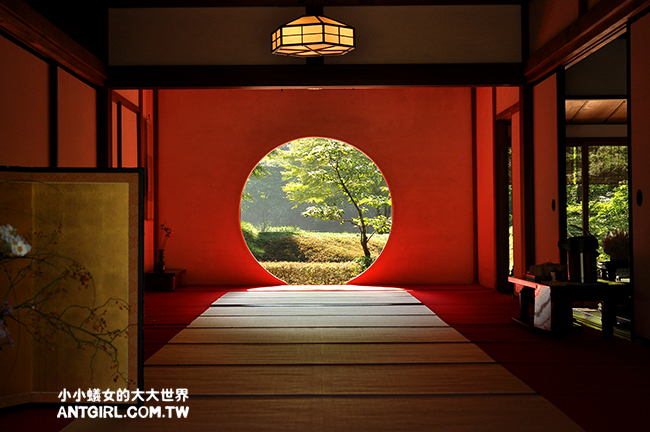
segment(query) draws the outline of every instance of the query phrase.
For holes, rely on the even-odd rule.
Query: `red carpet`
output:
[[[467,287],[461,290],[456,287],[437,286],[433,287],[420,287],[409,292],[435,312],[445,321],[473,342],[504,367],[562,410],[587,431],[646,431],[650,429],[650,348],[617,338],[603,339],[600,332],[584,327],[580,333],[568,335],[563,339],[556,339],[546,334],[532,334],[510,325],[510,317],[518,315],[518,299],[479,286]]]
[[[229,291],[246,290],[240,287],[205,287],[183,287],[174,292],[146,292],[144,303],[144,357],[145,361],[202,313],[215,301]]]

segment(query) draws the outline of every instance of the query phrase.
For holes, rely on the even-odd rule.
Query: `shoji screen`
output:
[[[648,171],[648,162],[650,158],[650,87],[648,80],[650,73],[650,13],[630,25],[630,115],[629,119],[631,128],[630,136],[631,156],[630,160],[632,201],[631,205],[632,217],[632,236],[633,247],[632,256],[636,334],[646,339],[650,338],[650,171]]]
[[[559,188],[558,181],[559,175],[558,148],[559,124],[558,109],[558,75],[554,74],[533,87],[533,146],[534,168],[534,195],[535,263],[539,264],[549,261],[556,263],[560,262],[560,252],[557,244],[560,239],[560,205]]]

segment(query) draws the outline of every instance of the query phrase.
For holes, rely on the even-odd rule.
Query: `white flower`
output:
[[[22,236],[18,235],[16,229],[9,224],[4,225],[6,226],[0,226],[0,238],[4,243],[0,244],[1,248],[15,256],[24,256],[32,250],[32,246],[27,243]]]
[[[16,230],[9,224],[8,224],[4,226],[0,226],[0,236],[4,241],[9,242],[13,239],[16,233]]]
[[[16,235],[11,242],[11,253],[16,256],[24,256],[29,253],[32,247],[27,243],[24,240],[20,235]]]

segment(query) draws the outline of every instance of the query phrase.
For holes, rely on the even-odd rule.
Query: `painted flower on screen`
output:
[[[0,239],[2,242],[1,250],[6,254],[10,254],[16,256],[24,256],[31,251],[31,245],[26,242],[24,238],[17,234],[17,230],[9,224],[0,227]]]
[[[22,237],[11,224],[0,226],[0,351],[7,345],[12,346],[17,344],[11,333],[18,329],[25,330],[36,341],[56,349],[56,334],[67,335],[80,350],[90,349],[93,353],[90,360],[91,380],[94,372],[93,363],[96,353],[105,352],[112,362],[111,373],[115,382],[121,379],[127,382],[127,376],[119,361],[116,339],[127,337],[128,325],[120,327],[107,320],[106,315],[110,309],[129,310],[129,305],[125,300],[112,297],[101,304],[95,304],[95,287],[91,273],[85,266],[50,249],[49,246],[56,244],[55,238],[61,231],[61,225],[51,234],[40,232],[32,234],[32,245]],[[77,304],[68,304],[62,308],[56,309],[57,300],[50,306],[50,300],[60,295],[64,298],[69,290],[79,291],[88,290],[89,294]]]

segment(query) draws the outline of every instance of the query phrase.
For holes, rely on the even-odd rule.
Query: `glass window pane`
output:
[[[605,145],[601,146],[589,146],[589,225],[590,231],[599,241],[601,254],[604,252],[602,248],[602,240],[609,232],[614,232],[618,229],[627,232],[629,228],[628,184],[628,149],[624,146],[616,146]],[[604,255],[600,257],[604,260],[610,259]]]
[[[582,235],[582,151],[582,147],[578,146],[571,146],[566,148],[566,190],[567,212],[567,236],[570,237]]]

